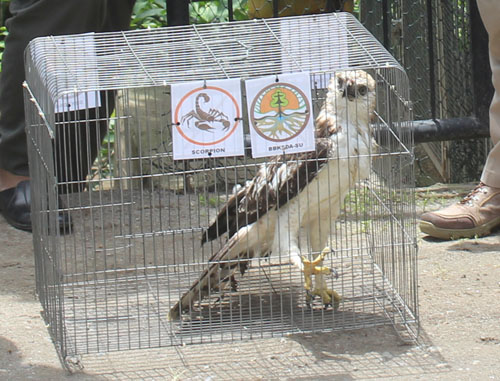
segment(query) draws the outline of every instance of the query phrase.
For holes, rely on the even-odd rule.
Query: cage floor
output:
[[[383,277],[381,272],[367,254],[351,257],[334,258],[333,263],[340,275],[338,279],[327,277],[328,284],[343,297],[338,309],[323,306],[319,299],[307,306],[301,273],[291,265],[262,260],[257,265],[253,264],[245,276],[240,277],[237,291],[230,291],[223,295],[212,295],[210,299],[194,305],[192,310],[179,320],[169,321],[167,317],[169,310],[198,275],[199,271],[187,271],[162,269],[137,271],[133,275],[121,276],[111,273],[104,279],[64,284],[64,307],[63,318],[65,322],[67,353],[71,355],[197,343],[204,343],[279,336],[292,333],[354,329],[386,324],[406,324],[415,322],[415,318]]]

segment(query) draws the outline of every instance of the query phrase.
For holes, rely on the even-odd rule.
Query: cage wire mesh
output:
[[[411,95],[414,105],[415,120],[436,118],[443,119],[474,115],[474,103],[470,14],[471,10],[470,1],[425,1],[421,0],[385,2],[381,0],[360,0],[360,20],[367,29],[376,36],[404,67],[410,79]],[[488,139],[474,139],[476,140],[423,143],[417,147],[418,181],[422,186],[436,181],[455,182],[477,181],[482,171],[489,149]],[[432,179],[427,178],[431,174]]]
[[[331,14],[109,33],[37,38],[27,48],[26,114],[33,193],[33,233],[35,248],[37,290],[47,323],[61,358],[101,352],[277,336],[291,333],[341,330],[392,324],[410,337],[417,335],[418,317],[416,245],[412,137],[410,130],[412,115],[407,76],[401,66],[353,16],[344,12]],[[244,156],[173,161],[172,136],[171,85],[190,81],[231,78],[246,79],[288,73],[309,72],[314,118],[325,101],[327,81],[348,69],[361,69],[374,79],[376,105],[370,126],[378,145],[368,156],[330,157],[327,161],[369,162],[369,177],[358,181],[349,189],[338,218],[329,223],[327,236],[333,250],[324,260],[325,266],[336,269],[340,277],[326,276],[327,285],[342,297],[335,306],[326,306],[317,298],[307,303],[303,273],[290,264],[290,258],[275,251],[267,258],[246,256],[247,272],[222,292],[214,290],[177,319],[166,319],[170,309],[209,264],[209,258],[226,245],[225,235],[200,247],[201,235],[236,188],[254,177],[259,167],[269,168],[273,157],[254,159],[247,141]],[[311,248],[309,232],[300,234],[300,252],[311,260],[319,253]],[[332,181],[321,188],[321,197],[334,198],[340,185]],[[245,133],[250,132],[247,112],[243,113]],[[71,227],[63,226],[61,215],[70,219]]]

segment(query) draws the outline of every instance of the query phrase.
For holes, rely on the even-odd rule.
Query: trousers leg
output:
[[[20,175],[29,175],[26,140],[22,85],[24,78],[24,51],[29,41],[36,37],[51,35],[57,35],[127,29],[129,24],[134,1],[126,0],[12,0],[11,5],[11,11],[13,15],[6,23],[9,33],[5,42],[0,83],[0,167],[12,173]],[[94,128],[97,126],[86,123],[86,128]],[[64,116],[59,116],[58,120],[64,120]],[[84,131],[83,135],[88,136],[88,131]]]
[[[101,16],[104,10],[97,0],[80,1],[76,0],[45,0],[31,1],[13,0],[11,4],[12,17],[5,22],[9,33],[5,41],[5,49],[2,62],[2,71],[0,83],[0,167],[18,175],[29,175],[26,144],[22,83],[24,80],[24,50],[31,39],[41,36],[86,32],[97,29],[102,23]]]
[[[101,106],[84,110],[64,112],[56,115],[56,131],[55,150],[56,172],[59,185],[59,192],[63,193],[83,190],[86,184],[86,178],[99,151],[103,139],[107,133],[109,117],[115,108],[115,91],[100,91],[99,95]],[[108,0],[103,15],[103,23],[99,30],[103,32],[122,30],[128,29],[132,11],[135,0]]]
[[[490,108],[490,133],[493,147],[489,154],[482,174],[481,181],[490,186],[495,187],[500,187],[500,25],[499,21],[500,13],[500,1],[496,0],[477,0],[478,6],[484,24],[489,36],[490,64],[491,62],[492,77],[495,93]]]

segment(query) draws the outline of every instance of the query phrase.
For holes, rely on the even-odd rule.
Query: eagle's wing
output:
[[[217,217],[202,235],[202,244],[212,240],[228,232],[228,238],[232,237],[242,227],[252,224],[272,209],[281,207],[301,192],[304,188],[317,174],[328,161],[328,155],[333,143],[327,138],[316,138],[316,151],[297,154],[282,155],[274,157],[270,163],[260,166],[258,173],[246,186],[231,196],[219,212]]]

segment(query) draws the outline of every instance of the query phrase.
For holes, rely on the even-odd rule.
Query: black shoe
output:
[[[31,201],[30,180],[23,180],[16,187],[7,189],[1,192],[0,193],[0,211],[9,224],[18,229],[31,232],[32,231],[31,210]],[[61,232],[69,232],[71,225],[71,221],[68,213],[59,213],[58,220]],[[62,204],[61,199],[58,203]]]

